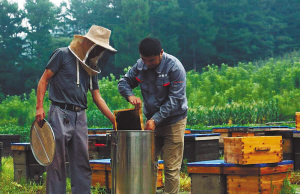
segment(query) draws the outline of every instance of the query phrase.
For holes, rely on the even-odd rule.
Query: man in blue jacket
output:
[[[165,176],[165,193],[179,193],[180,177],[180,169],[183,155],[184,139],[184,135],[186,124],[187,111],[186,84],[186,73],[184,68],[180,61],[175,57],[169,54],[165,53],[159,40],[154,38],[145,38],[140,42],[139,47],[140,58],[124,77],[120,79],[118,86],[120,94],[128,101],[135,106],[141,106],[142,100],[135,96],[132,89],[140,85],[143,98],[143,112],[147,119],[145,126],[145,130],[155,130],[155,145],[156,161],[159,156],[162,152],[162,159],[164,160]]]

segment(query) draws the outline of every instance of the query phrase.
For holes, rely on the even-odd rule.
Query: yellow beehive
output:
[[[295,120],[296,124],[296,130],[300,130],[300,112],[296,112],[296,116]]]
[[[259,193],[264,194],[275,193],[279,193],[282,187],[284,179],[288,178],[290,177],[290,173],[293,169],[293,160],[286,160],[280,163],[270,164],[241,165],[226,163],[224,163],[224,173],[227,177],[227,194],[253,193]]]
[[[111,190],[111,183],[112,179],[111,174],[111,160],[109,159],[100,159],[98,160],[90,160],[90,164],[92,171],[92,186],[96,187],[98,183],[101,187],[105,186],[108,190]],[[159,160],[158,163],[157,183],[157,188],[163,187],[163,178],[162,172],[163,174],[164,165],[162,160]]]
[[[252,137],[230,137],[224,138],[224,155],[225,153],[224,159],[226,163],[243,164],[249,164],[272,163],[277,163],[283,161],[282,138],[281,136],[256,136]]]

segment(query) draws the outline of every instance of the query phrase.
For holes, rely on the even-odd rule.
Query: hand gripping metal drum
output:
[[[52,129],[49,123],[45,120],[41,128],[36,121],[36,119],[32,124],[30,132],[30,144],[32,152],[35,158],[40,165],[44,166],[48,166],[53,160],[55,153],[55,148],[56,146],[55,141],[55,137]]]

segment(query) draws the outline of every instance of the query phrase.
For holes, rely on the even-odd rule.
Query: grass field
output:
[[[15,182],[14,179],[14,173],[13,158],[11,157],[2,157],[2,164],[0,172],[0,194],[44,194],[46,190],[45,181],[42,182],[44,183],[38,184],[32,181],[21,180],[20,182]],[[181,175],[180,185],[180,189],[181,193],[189,193],[191,188],[191,180],[189,176],[184,172],[182,172]],[[98,193],[106,194],[106,188],[104,188],[99,186],[97,187],[92,187],[92,194],[100,194]],[[71,194],[71,188],[70,179],[67,179],[67,194]],[[44,173],[43,178],[44,181],[46,178],[46,173]]]

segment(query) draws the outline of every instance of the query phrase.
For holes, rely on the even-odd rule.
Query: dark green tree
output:
[[[26,71],[24,71],[24,76],[26,79],[25,84],[25,88],[28,90],[35,88],[49,59],[49,57],[53,51],[52,43],[53,31],[57,23],[56,17],[59,13],[59,9],[52,3],[47,0],[27,0],[25,5],[26,17],[29,20],[27,25],[28,31],[26,40],[27,42],[26,47],[26,54],[29,60],[29,61],[26,65]]]
[[[282,55],[282,53],[287,52],[293,51],[295,49],[299,49],[300,43],[299,44],[300,38],[300,14],[299,10],[300,2],[296,0],[274,0],[274,3],[272,4],[272,8],[269,13],[271,15],[275,18],[275,23],[273,29],[271,33],[274,38],[274,55]]]
[[[263,58],[271,55],[273,47],[273,36],[269,36],[272,30],[273,24],[272,22],[274,18],[269,16],[268,12],[270,9],[270,4],[272,0],[263,0],[259,1],[247,0],[215,0],[211,2],[211,8],[214,12],[215,24],[220,28],[216,37],[215,46],[217,50],[217,64],[223,63],[227,63],[231,65],[235,65],[239,62],[244,61],[251,61]]]
[[[149,23],[150,27],[149,35],[157,38],[161,41],[163,48],[167,53],[177,56],[180,50],[179,43],[179,35],[178,31],[181,27],[180,21],[178,18],[182,17],[183,13],[180,8],[176,0],[160,1],[162,0],[152,0],[148,2],[150,7],[149,16],[150,14]]]
[[[20,94],[24,91],[22,85],[22,74],[23,64],[22,47],[24,43],[24,39],[22,38],[24,35],[24,29],[21,24],[23,19],[24,19],[24,15],[22,11],[18,9],[18,3],[10,3],[6,0],[0,0],[0,18],[1,16],[0,25],[0,79],[0,88],[2,88],[3,93],[9,95]]]
[[[215,24],[213,12],[209,10],[208,3],[204,1],[200,1],[190,0],[185,1],[179,0],[180,6],[184,12],[183,16],[180,21],[182,26],[180,29],[180,36],[182,52],[184,55],[183,59],[190,69],[199,70],[201,71],[203,66],[212,63],[214,57],[216,57],[216,50],[214,44],[218,28]]]
[[[114,28],[113,39],[115,47],[118,51],[115,57],[115,72],[118,74],[123,74],[124,67],[132,66],[136,61],[139,57],[138,50],[138,43],[144,38],[150,35],[149,14],[150,7],[147,1],[143,0],[134,0],[130,1],[120,1],[121,5],[119,5],[121,11],[119,15],[118,14],[119,24]]]

